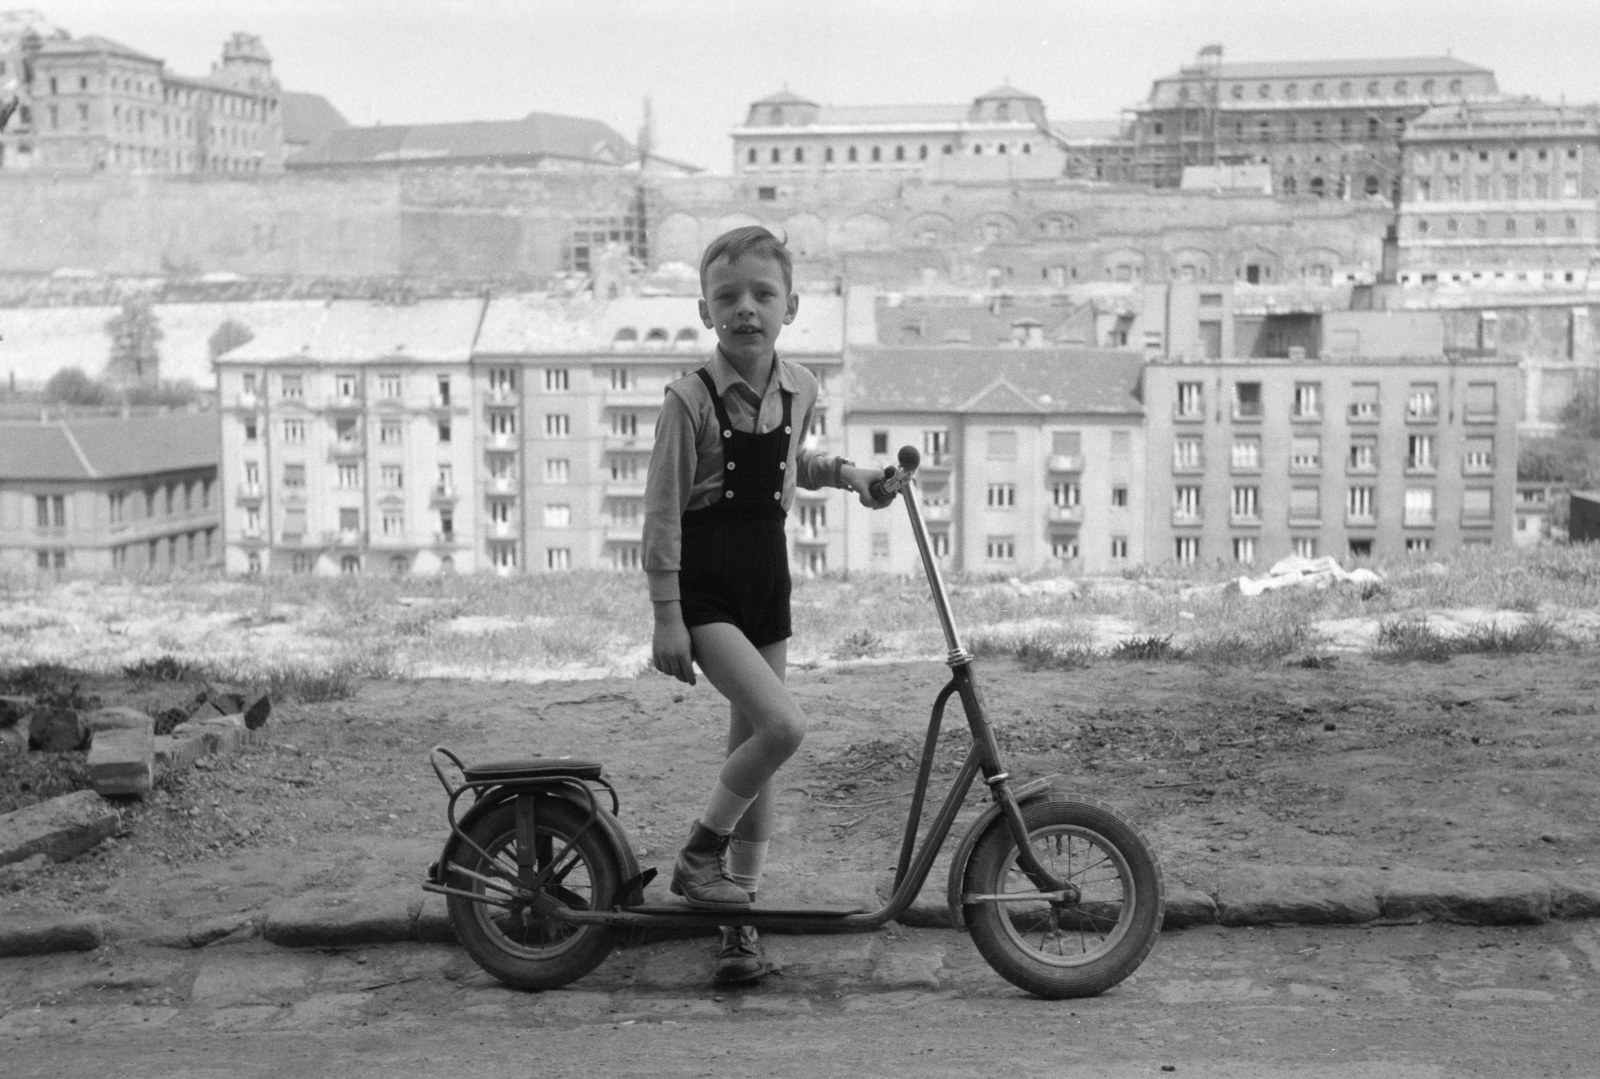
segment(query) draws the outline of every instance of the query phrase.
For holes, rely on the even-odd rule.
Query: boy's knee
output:
[[[772,726],[771,735],[776,747],[786,759],[799,749],[808,731],[808,719],[802,714],[797,712],[786,716]]]

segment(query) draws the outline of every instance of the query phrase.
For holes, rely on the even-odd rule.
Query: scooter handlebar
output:
[[[898,453],[899,466],[885,466],[883,477],[873,480],[868,489],[875,502],[887,505],[911,477],[920,463],[920,454],[913,446],[902,446]]]

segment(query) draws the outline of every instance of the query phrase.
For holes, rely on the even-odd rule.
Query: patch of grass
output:
[[[1451,635],[1443,633],[1424,619],[1390,619],[1380,624],[1374,651],[1381,658],[1399,661],[1414,660],[1441,662],[1457,654],[1485,654],[1508,655],[1543,652],[1558,647],[1564,640],[1551,624],[1541,619],[1529,619],[1511,628],[1496,622],[1474,625],[1461,634]]]
[[[1109,654],[1112,659],[1135,661],[1153,661],[1176,660],[1184,658],[1185,652],[1181,647],[1174,646],[1171,636],[1150,636],[1124,638],[1119,641]]]
[[[1196,638],[1186,649],[1187,657],[1198,662],[1215,665],[1247,665],[1274,662],[1305,648],[1309,635],[1304,625],[1296,623],[1274,623],[1269,621],[1265,626],[1246,631],[1228,630]]]
[[[992,634],[976,634],[968,641],[968,649],[975,658],[1012,658],[1029,671],[1047,669],[1081,669],[1090,665],[1095,657],[1095,649],[1080,641],[1034,633],[1015,636]]]
[[[1399,618],[1380,621],[1374,651],[1381,658],[1402,662],[1408,661],[1441,662],[1448,660],[1453,653],[1450,641],[1424,619]]]
[[[176,682],[205,680],[206,670],[197,664],[178,659],[170,654],[164,654],[153,660],[146,659],[123,667],[124,676],[137,681]]]

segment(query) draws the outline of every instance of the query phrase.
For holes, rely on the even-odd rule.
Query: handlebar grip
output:
[[[869,485],[869,493],[875,502],[882,502],[886,504],[894,498],[898,490],[898,484],[893,491],[888,488],[887,482],[897,476],[898,470],[893,466],[885,466],[883,476],[874,479]]]

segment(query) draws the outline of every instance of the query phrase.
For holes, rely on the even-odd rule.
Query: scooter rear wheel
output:
[[[485,902],[454,895],[448,897],[449,917],[461,944],[483,969],[507,985],[532,991],[562,987],[590,972],[608,956],[615,942],[612,928],[604,925],[577,925],[542,917],[526,903],[515,900],[461,870],[498,880],[508,888],[517,875],[516,807],[514,798],[499,805],[465,830],[470,839],[489,856],[489,861],[465,843],[458,846],[449,871],[450,886],[484,896]],[[537,801],[534,849],[536,871],[555,863],[558,869],[546,892],[574,910],[606,910],[612,908],[621,877],[616,858],[599,827],[580,833],[587,815],[564,799],[546,797]]]
[[[1158,936],[1165,907],[1160,866],[1138,829],[1108,805],[1082,797],[1057,798],[1025,804],[1022,813],[1032,851],[1045,867],[1080,893],[1078,901],[1070,903],[1028,898],[1004,899],[1005,895],[1034,896],[1039,890],[1017,864],[1018,848],[1003,818],[995,822],[978,843],[964,873],[964,917],[977,949],[1001,976],[1026,991],[1049,1000],[1096,995],[1124,980],[1143,962]]]

